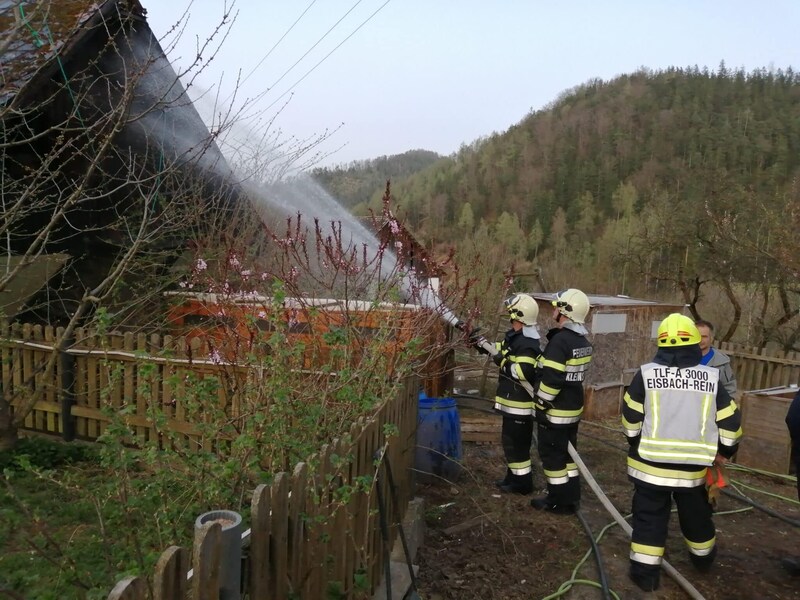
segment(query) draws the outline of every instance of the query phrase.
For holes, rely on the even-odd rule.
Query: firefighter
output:
[[[593,348],[585,336],[589,333],[584,324],[590,308],[588,297],[579,289],[570,289],[557,293],[552,303],[556,326],[547,333],[548,342],[542,354],[541,375],[535,398],[535,412],[537,424],[538,454],[541,460],[547,487],[547,496],[531,500],[531,507],[559,514],[572,514],[578,507],[580,496],[580,485],[577,466],[568,454],[568,443],[577,448],[577,434],[584,403],[583,382],[592,357]]]
[[[674,312],[659,324],[657,342],[658,350],[652,362],[641,366],[637,371],[624,397],[622,424],[630,447],[627,462],[628,477],[634,482],[632,533],[630,557],[630,577],[642,590],[653,591],[659,587],[660,566],[666,543],[672,498],[677,506],[680,524],[691,562],[702,572],[709,570],[716,556],[715,530],[706,482],[708,467],[723,464],[735,454],[742,434],[740,410],[721,383],[719,369],[701,364],[700,333],[691,318]]]
[[[503,340],[493,346],[482,336],[472,335],[469,340],[479,352],[491,355],[499,369],[499,373],[494,408],[503,416],[501,439],[507,465],[506,476],[494,483],[502,492],[526,495],[533,491],[531,449],[533,430],[533,395],[538,375],[538,362],[540,354],[539,335],[536,325],[538,314],[538,305],[530,295],[519,293],[504,301],[511,325]]]

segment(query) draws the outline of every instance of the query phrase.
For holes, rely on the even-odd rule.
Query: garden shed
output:
[[[685,304],[667,303],[621,296],[594,295],[588,294],[591,308],[586,325],[590,333],[589,338],[594,347],[593,359],[585,384],[586,397],[584,418],[597,419],[618,415],[623,394],[638,367],[652,358],[656,351],[655,340],[658,324],[669,314],[684,311]],[[537,292],[531,294],[539,304],[539,330],[544,334],[552,325],[552,302],[554,294]]]

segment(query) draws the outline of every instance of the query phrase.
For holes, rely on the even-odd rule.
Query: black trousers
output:
[[[792,457],[795,467],[795,474],[797,478],[797,486],[798,500],[800,500],[800,439],[792,438],[791,445],[791,453]]]
[[[532,417],[523,417],[508,415],[503,413],[501,440],[508,469],[505,478],[507,483],[531,489],[533,483],[531,453],[531,448],[533,433],[533,422]]]
[[[560,428],[554,428],[539,422],[537,430],[538,450],[547,486],[547,501],[552,504],[559,505],[576,505],[580,500],[580,484],[577,466],[569,455],[568,448],[569,442],[577,449],[577,439],[578,425]]]
[[[689,551],[691,561],[697,568],[704,569],[710,567],[716,555],[715,540],[715,529],[712,518],[712,508],[708,501],[708,495],[704,485],[690,488],[678,488],[656,487],[634,481],[635,488],[632,505],[632,533],[630,562],[632,575],[652,579],[657,582],[668,533],[668,525],[673,497],[677,507],[680,527]]]

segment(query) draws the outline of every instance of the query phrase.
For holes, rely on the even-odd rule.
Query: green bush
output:
[[[82,443],[67,443],[56,440],[39,437],[28,437],[20,439],[12,450],[0,452],[0,473],[6,469],[20,470],[23,463],[39,470],[49,470],[62,465],[89,461],[96,463],[99,459],[98,448]]]

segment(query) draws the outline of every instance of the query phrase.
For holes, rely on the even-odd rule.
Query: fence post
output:
[[[108,596],[107,600],[146,600],[147,588],[145,580],[140,577],[127,577],[117,583]]]
[[[192,599],[197,600],[219,600],[219,586],[222,526],[217,522],[209,522],[196,530],[194,540],[193,551]]]
[[[61,341],[64,349],[60,351],[59,362],[59,367],[61,383],[61,408],[62,438],[69,443],[75,439],[75,420],[72,414],[71,409],[75,400],[75,368],[76,358],[66,351],[74,345],[75,341],[74,334],[69,337]]]
[[[176,546],[171,546],[162,554],[157,563],[154,584],[154,600],[165,600],[182,599],[186,598],[188,565],[190,561],[189,552],[184,548]]]

